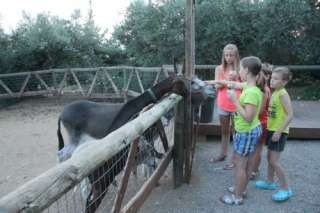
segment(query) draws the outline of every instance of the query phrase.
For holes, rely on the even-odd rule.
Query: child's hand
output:
[[[233,70],[230,70],[228,76],[228,80],[229,80],[233,81],[237,79],[238,75],[237,71]]]
[[[233,89],[228,89],[227,91],[227,95],[230,100],[234,102],[235,101],[237,97],[236,96],[235,90]]]
[[[274,132],[271,139],[273,142],[278,142],[281,136],[281,133],[279,132]]]

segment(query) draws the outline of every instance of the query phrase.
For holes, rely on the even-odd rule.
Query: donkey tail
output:
[[[58,123],[58,127],[57,131],[58,141],[59,142],[58,145],[58,150],[61,150],[64,146],[64,142],[61,132],[61,119],[59,116]]]

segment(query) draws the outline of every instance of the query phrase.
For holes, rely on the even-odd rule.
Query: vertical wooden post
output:
[[[173,156],[173,167],[174,187],[176,188],[182,185],[183,181],[184,173],[183,175],[184,157],[184,118],[184,113],[185,99],[183,99],[183,100],[179,102],[175,108],[175,116],[174,133],[174,137]]]
[[[130,175],[130,173],[132,169],[133,163],[135,163],[134,158],[136,154],[138,146],[139,140],[139,138],[137,138],[131,145],[126,163],[123,176],[121,180],[120,186],[119,186],[118,190],[111,212],[114,213],[119,213],[121,209],[121,205],[126,191]]]
[[[185,33],[186,31],[185,42],[185,74],[187,79],[191,79],[194,74],[195,54],[195,40],[194,17],[194,0],[186,0],[186,28]],[[191,174],[191,160],[190,158],[191,154],[192,136],[192,132],[193,119],[191,107],[191,92],[187,96],[184,109],[185,113],[185,152],[186,152],[185,156],[184,169],[185,167],[184,176],[184,181],[188,183],[190,182]],[[191,87],[190,82],[188,86],[189,92]]]

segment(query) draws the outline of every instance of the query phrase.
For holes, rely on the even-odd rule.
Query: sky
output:
[[[25,11],[33,17],[36,17],[37,14],[43,12],[49,12],[50,15],[55,15],[63,18],[70,19],[72,12],[76,9],[80,9],[83,17],[87,16],[88,12],[89,4],[89,0],[0,0],[0,26],[4,29],[6,33],[10,33],[12,29],[15,29],[16,25],[22,18],[22,11]],[[115,25],[120,23],[122,19],[123,20],[126,8],[127,8],[132,0],[92,0],[92,6],[93,10],[94,20],[97,26],[104,30],[104,29],[108,28],[108,32],[111,33]]]

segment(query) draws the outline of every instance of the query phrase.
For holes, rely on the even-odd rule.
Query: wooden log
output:
[[[174,138],[175,142],[173,147],[173,169],[174,187],[176,188],[182,185],[183,181],[184,173],[183,167],[184,159],[184,107],[185,103],[183,99],[183,101],[179,102],[175,109],[175,113],[176,119],[175,117],[174,134]]]
[[[161,72],[161,71],[162,70],[158,71],[154,80],[153,85],[153,86],[157,84],[158,83]]]
[[[5,83],[0,79],[0,84],[5,90],[9,95],[9,97],[13,97],[13,93]]]
[[[138,83],[142,94],[144,92],[144,88],[140,77],[139,73],[136,69],[134,70],[138,81]]]
[[[88,91],[87,96],[87,97],[91,97],[89,96],[91,95],[96,82],[97,76],[99,72],[100,71],[96,71],[93,79]]]
[[[186,0],[186,17],[185,34],[186,32],[185,41],[185,77],[190,80],[194,74],[195,58],[195,37],[194,14],[194,0]],[[185,137],[185,150],[186,152],[184,162],[185,166],[184,177],[185,182],[189,183],[191,176],[191,161],[190,157],[192,141],[192,125],[193,121],[191,107],[191,94],[189,93],[186,98],[184,110],[185,114],[185,133],[184,131]],[[188,88],[191,88],[190,82],[186,82]]]
[[[105,72],[105,73],[114,90],[117,95],[120,95],[119,89],[118,88],[115,83],[114,83],[112,78],[108,71]]]
[[[156,122],[156,126],[161,140],[163,145],[164,151],[167,152],[169,148],[168,141],[167,137],[166,136],[165,130],[163,126],[163,124],[161,120],[160,118],[160,120]]]
[[[142,67],[122,66],[114,66],[110,67],[106,67],[84,68],[73,68],[69,70],[80,72],[90,72],[97,71],[101,69],[109,70],[110,71],[129,70],[136,69],[142,72],[157,72],[161,70],[161,68],[159,67]],[[3,77],[14,77],[24,75],[28,75],[31,71],[31,73],[35,73],[42,74],[55,72],[56,73],[64,73],[70,69],[49,69],[49,70],[30,71],[15,73],[0,74],[0,78]],[[311,72],[320,70],[320,65],[280,65],[289,67],[292,71]],[[196,70],[197,69],[216,69],[214,68],[218,65],[195,65]],[[173,68],[169,70],[173,71]],[[279,65],[274,65],[277,66],[281,66]]]
[[[50,89],[46,83],[41,77],[38,73],[33,74],[35,75],[35,76],[40,82],[48,91],[49,93]]]
[[[31,73],[29,73],[26,77],[22,86],[19,92],[19,96],[21,97],[23,95],[24,91],[25,88],[31,76]]]
[[[70,71],[72,75],[74,80],[75,80],[78,87],[78,88],[83,96],[85,96],[85,94],[80,82],[76,75],[74,71]]]
[[[60,83],[59,85],[58,94],[61,95],[62,93],[62,89],[63,91],[64,84],[67,78],[68,72],[67,70],[64,74],[63,78]]]
[[[156,185],[168,166],[172,158],[172,153],[173,151],[171,147],[159,164],[157,168],[150,178],[149,179],[141,188],[135,195],[127,204],[126,206],[121,209],[121,213],[133,213],[137,212],[147,198],[148,196]]]
[[[86,177],[99,165],[109,159],[131,143],[136,138],[140,136],[143,132],[157,121],[162,115],[166,113],[182,99],[182,97],[173,93],[148,111],[142,113],[135,119],[112,132],[104,138],[100,140],[94,140],[91,142],[85,144],[78,152],[74,153],[70,159],[56,166],[20,187],[6,196],[0,199],[0,209],[3,209],[8,212],[33,211],[39,212],[45,209],[58,199],[65,193]]]
[[[117,213],[120,212],[121,208],[121,206],[127,187],[130,175],[134,162],[135,155],[137,151],[139,140],[140,139],[135,139],[133,143],[131,145],[126,163],[124,170],[124,173],[119,187],[117,193],[111,212],[113,213]]]

